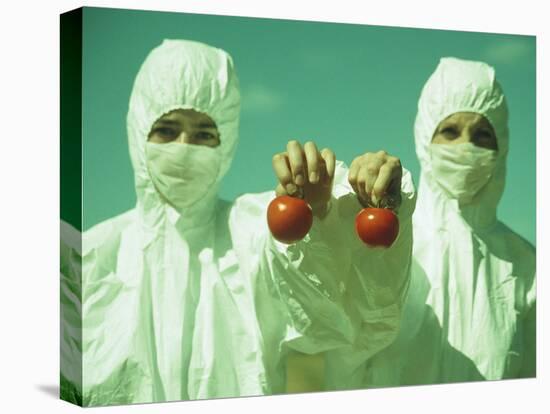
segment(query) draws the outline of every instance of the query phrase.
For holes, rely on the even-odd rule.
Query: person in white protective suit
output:
[[[217,198],[221,180],[228,170],[237,144],[240,98],[237,78],[231,57],[220,49],[191,41],[166,40],[149,54],[136,77],[130,100],[127,122],[130,154],[135,176],[137,207],[95,226],[82,234],[82,247],[78,246],[79,233],[62,223],[61,266],[62,333],[62,393],[87,405],[99,405],[259,395],[301,391],[355,388],[363,386],[365,361],[395,340],[408,280],[412,243],[412,214],[416,199],[410,175],[395,158],[383,153],[365,153],[354,161],[353,178],[331,150],[317,151],[315,144],[290,141],[287,150],[275,155],[273,163],[278,181],[277,193],[295,193],[301,187],[307,201],[315,200],[313,225],[306,238],[290,246],[275,241],[267,228],[266,209],[276,193],[244,194],[231,203]],[[354,187],[391,195],[401,199],[399,208],[400,234],[392,247],[384,251],[366,248],[354,234],[354,216],[362,207],[349,182],[350,177]]]
[[[386,386],[441,383],[528,377],[535,377],[536,353],[536,307],[535,248],[497,219],[497,207],[505,186],[506,160],[509,144],[507,103],[502,89],[495,77],[495,70],[486,63],[443,57],[421,92],[415,126],[416,150],[421,166],[418,200],[413,219],[414,244],[411,282],[398,339],[369,362],[367,369],[369,386]]]

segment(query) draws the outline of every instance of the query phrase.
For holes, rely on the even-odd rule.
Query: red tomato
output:
[[[391,210],[383,208],[364,208],[356,215],[356,231],[360,239],[369,246],[376,247],[390,247],[398,236],[399,230],[399,222],[397,216]]]
[[[267,219],[269,228],[274,238],[283,243],[290,244],[300,240],[308,233],[312,225],[313,217],[311,207],[303,200],[298,198],[285,195],[274,198],[269,205],[267,211]]]

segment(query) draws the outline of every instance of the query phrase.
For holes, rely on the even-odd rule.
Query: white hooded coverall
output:
[[[166,40],[149,54],[139,71],[131,95],[127,122],[130,154],[135,176],[137,204],[134,209],[101,223],[83,233],[80,247],[80,233],[62,222],[61,265],[62,333],[62,396],[86,406],[285,393],[285,356],[290,349],[309,354],[325,352],[325,389],[343,389],[363,386],[365,361],[395,340],[408,280],[412,243],[412,215],[416,198],[410,174],[404,171],[399,237],[391,248],[381,251],[365,247],[354,234],[354,216],[361,208],[347,181],[347,168],[338,161],[331,209],[324,219],[316,218],[306,239],[289,246],[276,242],[269,233],[266,220],[267,205],[275,196],[273,191],[239,196],[233,203],[217,198],[220,183],[231,163],[237,142],[240,99],[237,80],[231,56],[219,49],[191,41]],[[203,149],[219,154],[219,163],[214,183],[196,187],[206,194],[182,212],[163,202],[151,180],[145,146],[152,124],[162,115],[179,108],[191,108],[209,115],[216,123],[221,135],[219,147]]]
[[[495,77],[495,70],[485,63],[443,57],[421,92],[415,125],[416,151],[421,167],[417,206],[413,218],[414,244],[411,283],[403,313],[402,327],[397,340],[368,363],[368,386],[387,386],[441,383],[525,377],[535,377],[535,331],[536,311],[535,248],[497,219],[497,207],[505,186],[506,158],[508,151],[508,110],[503,92]],[[460,145],[431,144],[432,137],[439,123],[455,112],[474,112],[482,115],[493,125],[498,145],[495,167],[490,178],[470,203],[462,204],[446,193],[435,179],[429,145],[446,145],[447,149]],[[448,182],[456,178],[451,170]]]

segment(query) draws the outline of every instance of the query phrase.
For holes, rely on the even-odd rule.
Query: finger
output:
[[[399,201],[400,205],[401,197],[401,185],[402,181],[403,169],[399,159],[396,158],[396,165],[393,172],[393,178],[388,188],[387,192],[394,198]]]
[[[348,176],[348,181],[351,186],[356,194],[359,194],[357,185],[358,175],[360,168],[360,162],[359,164],[360,157],[356,157],[352,162],[349,169]]]
[[[366,194],[371,198],[372,191],[377,178],[379,174],[379,171],[383,163],[382,159],[377,156],[370,156],[365,164],[366,175],[365,179],[365,183],[364,185]]]
[[[299,142],[294,140],[288,142],[287,147],[288,158],[290,163],[290,167],[294,183],[299,186],[303,186],[305,183],[304,158],[304,154],[301,146]]]
[[[392,157],[380,168],[378,177],[373,188],[373,199],[375,196],[378,201],[383,199],[389,203],[391,207],[396,207],[394,201],[397,201],[400,195],[402,168],[400,163],[397,158]]]
[[[366,185],[369,174],[368,170],[368,166],[366,164],[362,164],[359,170],[357,177],[357,193],[360,199],[366,202],[370,201],[368,194],[366,190]]]
[[[291,195],[295,193],[297,189],[296,185],[294,184],[288,158],[286,153],[279,153],[273,156],[272,165],[276,176],[278,180],[285,188],[287,193]]]
[[[326,148],[321,151],[321,156],[325,162],[326,167],[326,171],[328,175],[328,179],[329,181],[333,179],[334,177],[335,171],[336,157],[334,152],[327,148]]]
[[[308,178],[310,183],[315,184],[319,183],[320,173],[320,155],[318,151],[317,147],[314,142],[308,141],[304,146],[305,157],[307,164]]]
[[[279,182],[277,185],[275,190],[276,196],[279,196],[288,195],[288,192],[287,192],[285,187]]]
[[[379,200],[385,196],[389,186],[392,181],[394,174],[393,167],[386,163],[386,164],[382,165],[379,170],[378,175],[373,185],[372,192],[373,197]]]

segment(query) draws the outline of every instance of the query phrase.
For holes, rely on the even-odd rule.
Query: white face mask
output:
[[[466,204],[471,203],[473,199],[488,182],[492,175],[496,164],[496,151],[479,147],[471,143],[466,143],[462,144],[430,144],[429,149],[432,166],[432,174],[435,180],[450,197],[458,200],[460,204]]]
[[[147,142],[145,148],[149,173],[156,188],[167,201],[177,209],[183,209],[194,204],[205,196],[217,179],[220,163],[220,157],[219,152],[212,148],[205,146],[174,142],[161,144],[157,143]]]

